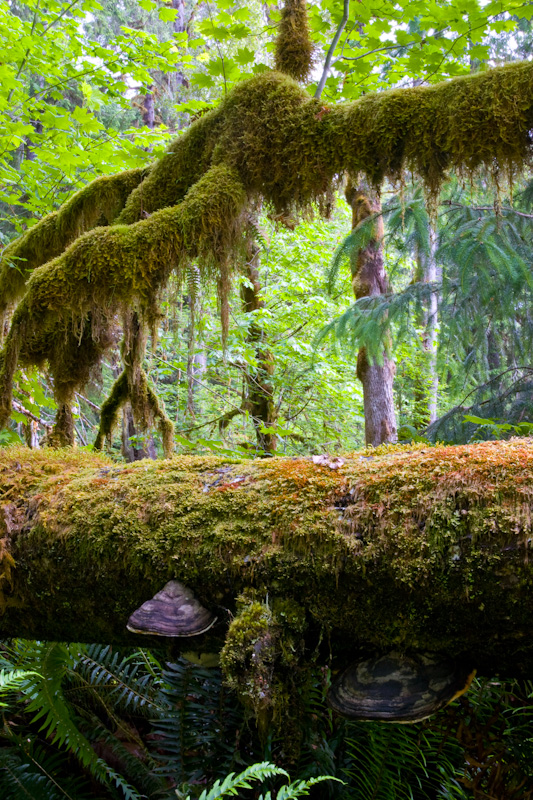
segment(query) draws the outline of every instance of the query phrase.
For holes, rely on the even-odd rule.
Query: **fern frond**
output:
[[[279,789],[276,796],[276,800],[293,800],[296,798],[309,795],[309,789],[320,783],[327,781],[334,781],[338,783],[344,783],[340,779],[330,776],[319,776],[319,777],[296,781]],[[267,800],[267,797],[260,796],[259,800]]]
[[[200,796],[199,800],[219,800],[224,797],[238,795],[238,789],[248,789],[252,788],[252,781],[263,781],[272,777],[282,775],[288,778],[288,773],[284,770],[268,762],[261,762],[250,766],[239,774],[231,773],[222,780],[217,780],[210,790],[204,790]],[[189,796],[188,800],[192,800]]]
[[[115,651],[109,646],[89,645],[75,666],[76,673],[84,679],[86,690],[96,693],[107,706],[113,706],[115,712],[119,709],[126,709],[131,713],[139,713],[157,716],[168,709],[169,705],[160,690],[162,683],[161,676],[157,677],[154,672],[142,672],[140,663],[135,663],[130,656],[123,656],[120,651]],[[145,667],[144,659],[141,666]]]
[[[83,786],[83,778],[71,775],[71,765],[68,761],[68,755],[48,752],[30,736],[10,735],[10,746],[0,748],[0,784],[3,790],[2,800],[16,800],[30,798],[34,800],[87,800],[91,797],[90,790]]]
[[[360,250],[368,247],[374,236],[374,228],[376,215],[371,215],[362,221],[344,240],[338,247],[333,256],[326,275],[326,286],[328,293],[332,294],[334,292],[339,273],[344,264],[349,261]]]
[[[30,670],[10,669],[0,669],[0,695],[4,695],[20,688],[27,678],[34,676],[41,677],[35,672]],[[0,702],[0,706],[5,706],[5,703]]]
[[[56,643],[34,643],[35,649],[40,652],[39,667],[39,675],[28,676],[20,688],[30,700],[26,711],[34,714],[32,722],[41,722],[40,731],[44,731],[53,744],[69,750],[77,759],[83,767],[87,769],[104,784],[111,782],[121,789],[126,800],[140,800],[140,796],[135,789],[104,761],[97,757],[89,742],[79,729],[64,696],[62,682],[67,670],[73,668],[74,656],[67,646]]]

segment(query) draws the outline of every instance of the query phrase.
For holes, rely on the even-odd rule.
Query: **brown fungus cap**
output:
[[[135,633],[172,637],[189,637],[199,635],[209,630],[216,621],[216,617],[199,603],[192,591],[178,581],[171,580],[152,599],[147,601],[130,616],[127,625],[127,629]]]
[[[454,661],[435,654],[419,654],[411,656],[393,652],[381,657],[351,665],[331,688],[328,694],[328,702],[335,711],[348,718],[364,720],[379,720],[387,722],[414,723],[427,718],[467,690],[475,674],[471,669],[457,665]]]

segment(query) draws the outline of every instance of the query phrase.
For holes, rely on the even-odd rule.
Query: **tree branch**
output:
[[[328,50],[324,66],[322,75],[320,79],[314,96],[317,100],[320,98],[328,76],[334,52],[336,48],[349,17],[349,0],[344,0],[344,7],[343,16],[337,30],[334,38]]]

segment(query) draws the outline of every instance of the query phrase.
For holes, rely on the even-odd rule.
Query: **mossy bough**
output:
[[[404,88],[367,96],[353,103],[327,107],[310,97],[291,77],[275,72],[262,74],[236,86],[217,108],[190,127],[142,177],[140,171],[93,183],[61,210],[41,222],[9,248],[0,271],[0,311],[20,296],[23,280],[16,268],[16,258],[24,259],[24,277],[34,270],[15,312],[0,363],[0,426],[5,424],[11,411],[11,385],[16,365],[49,362],[60,407],[65,407],[114,338],[115,316],[127,309],[138,314],[142,329],[154,319],[159,297],[172,270],[182,272],[187,259],[198,259],[203,279],[216,278],[225,325],[230,284],[229,261],[238,262],[242,241],[240,220],[248,202],[260,196],[279,212],[306,207],[329,196],[333,182],[342,172],[365,173],[370,183],[377,186],[385,179],[398,180],[406,169],[419,174],[433,198],[451,168],[468,177],[480,167],[489,168],[496,182],[502,174],[513,175],[531,162],[533,117],[533,63],[526,61],[429,87]],[[69,441],[70,427],[57,425],[60,440]],[[78,235],[99,222],[102,211],[109,225]],[[298,11],[302,5],[296,1],[286,7]],[[42,263],[65,248],[61,255]]]
[[[460,447],[399,448],[352,455],[338,471],[314,464],[311,459],[276,459],[242,463],[207,457],[182,457],[119,467],[101,456],[64,451],[42,453],[19,448],[0,451],[0,482],[3,537],[0,551],[10,574],[2,579],[4,613],[0,620],[1,635],[44,639],[143,642],[125,630],[129,615],[173,578],[184,583],[220,621],[193,645],[195,650],[210,652],[224,645],[229,677],[243,687],[252,638],[243,623],[225,638],[238,596],[270,610],[274,627],[262,668],[288,671],[288,654],[298,653],[298,666],[331,659],[334,667],[342,667],[360,657],[392,650],[438,652],[463,659],[489,674],[530,675],[533,668],[533,533],[533,441],[517,440]],[[252,681],[250,702],[258,703],[257,684]],[[283,650],[287,635],[293,644]]]
[[[211,270],[215,261],[221,266],[227,264],[227,258],[239,229],[239,218],[244,207],[246,195],[235,173],[223,164],[212,168],[188,193],[184,201],[177,206],[163,209],[132,226],[120,225],[95,229],[77,239],[61,256],[34,271],[27,285],[25,294],[15,311],[0,362],[0,426],[6,423],[11,412],[13,375],[18,365],[40,365],[48,360],[58,403],[63,407],[71,402],[74,391],[87,381],[91,370],[114,339],[117,312],[130,317],[133,308],[141,320],[135,341],[130,342],[129,351],[137,350],[133,365],[142,378],[140,367],[143,351],[139,346],[145,335],[145,324],[154,315],[154,302],[172,269],[183,269],[187,258],[200,257],[206,271]],[[140,380],[128,381],[133,408],[154,406],[145,383]],[[58,432],[61,444],[73,443],[70,427],[63,426]],[[145,400],[139,400],[135,393],[136,388]]]
[[[56,212],[51,213],[4,249],[0,262],[0,334],[3,328],[2,319],[11,304],[17,301],[24,292],[25,283],[35,268],[60,255],[73,240],[94,227],[112,224],[123,208],[127,199],[144,178],[147,171],[146,167],[123,172],[112,176],[100,177],[79,191]]]

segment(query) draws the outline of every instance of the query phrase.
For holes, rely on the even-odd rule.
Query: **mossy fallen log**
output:
[[[207,634],[183,641],[183,649],[209,653],[223,647],[227,667],[244,660],[245,649],[272,624],[279,660],[329,661],[340,667],[367,654],[394,650],[439,652],[471,662],[483,672],[530,676],[533,671],[533,440],[461,446],[382,448],[346,456],[343,462],[317,463],[311,458],[234,461],[211,457],[185,457],[123,465],[101,456],[73,450],[37,451],[19,448],[0,449],[1,601],[0,635],[55,640],[146,643],[150,640],[125,630],[130,614],[172,579],[182,581],[219,620]],[[240,608],[245,611],[227,639],[228,625]]]

